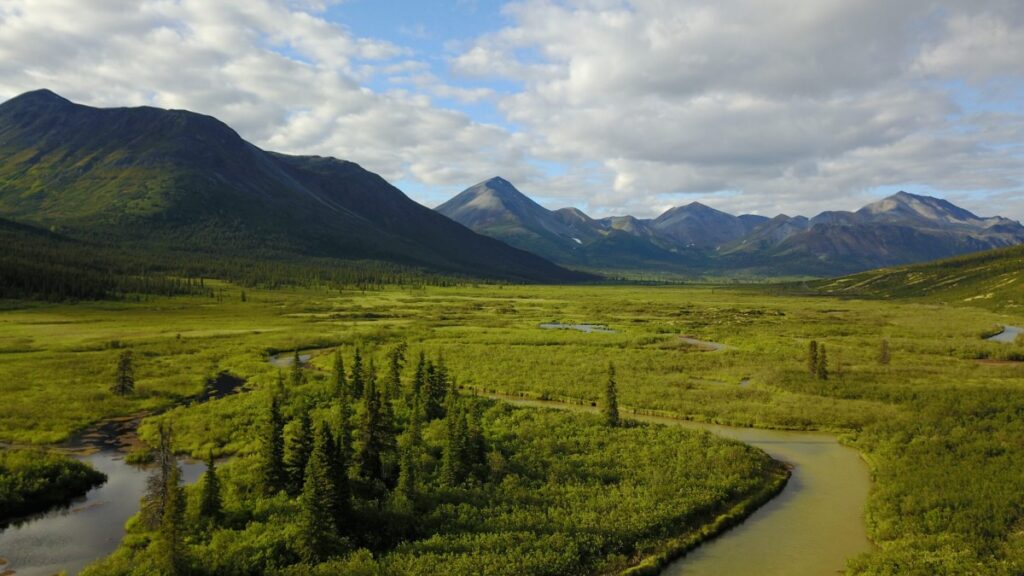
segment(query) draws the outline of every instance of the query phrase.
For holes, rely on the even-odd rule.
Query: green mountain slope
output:
[[[864,297],[891,298],[926,298],[951,302],[965,302],[998,307],[1018,307],[1024,304],[1024,244],[1011,247],[981,252],[923,264],[875,270],[830,280],[817,281],[809,286],[823,293]]]
[[[142,108],[98,109],[77,105],[45,90],[25,94],[0,105],[0,216],[54,230],[70,238],[156,250],[170,250],[262,258],[300,258],[373,259],[472,276],[531,281],[561,282],[587,278],[532,255],[476,233],[414,202],[378,176],[353,163],[330,158],[289,156],[265,152],[243,140],[238,134],[214,118],[185,111]]]

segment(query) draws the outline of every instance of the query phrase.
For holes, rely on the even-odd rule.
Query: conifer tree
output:
[[[878,362],[883,365],[887,365],[890,363],[891,357],[889,342],[887,339],[883,339],[881,343],[879,355]]]
[[[427,376],[424,391],[424,413],[427,421],[445,417],[445,407],[449,386],[447,369],[441,356],[436,364],[428,362],[426,372]]]
[[[339,528],[343,526],[350,510],[351,491],[348,476],[348,457],[340,447],[330,428],[325,421],[318,430],[323,442],[328,462],[328,477],[331,483],[334,499],[332,512],[336,523]]]
[[[111,392],[119,396],[128,396],[135,390],[135,384],[133,362],[133,356],[131,350],[123,350],[119,356],[115,380],[111,388]]]
[[[418,494],[419,474],[419,461],[422,450],[422,410],[418,401],[414,401],[409,424],[403,436],[401,452],[400,470],[396,492],[396,499],[408,505],[414,505]]]
[[[486,479],[488,475],[488,448],[480,419],[475,410],[470,409],[467,416],[468,424],[467,453],[466,452],[467,465],[477,476],[482,481]]]
[[[161,566],[163,574],[174,575],[187,573],[186,558],[186,550],[184,542],[185,524],[184,520],[185,502],[185,495],[181,485],[181,469],[176,465],[171,468],[165,489],[165,498],[157,538],[157,557]]]
[[[351,397],[357,401],[363,397],[365,385],[365,374],[360,350],[357,346],[354,353],[353,364],[349,381]]]
[[[288,444],[286,460],[286,465],[288,476],[288,488],[289,494],[295,495],[301,492],[305,476],[305,472],[314,441],[311,421],[308,408],[303,407],[297,419],[293,429],[293,433]]]
[[[465,481],[469,467],[469,438],[467,416],[463,405],[455,393],[449,396],[445,419],[446,437],[442,459],[442,466],[440,476],[442,484],[451,487],[459,486]]]
[[[303,559],[307,562],[313,564],[321,562],[329,557],[334,549],[336,541],[337,526],[334,515],[337,508],[337,502],[332,480],[329,476],[330,468],[325,431],[327,427],[321,426],[307,463],[300,500],[300,524],[299,546]]]
[[[827,354],[825,345],[823,343],[818,349],[816,375],[819,380],[827,380],[829,376],[828,367]]]
[[[220,483],[216,470],[215,461],[211,450],[206,463],[207,468],[204,474],[198,510],[200,518],[215,525],[219,522],[222,516],[222,503]]]
[[[426,369],[426,360],[424,352],[421,350],[419,354],[416,369],[414,376],[410,393],[407,397],[407,401],[410,408],[415,404],[420,403],[422,391],[425,387],[427,374]]]
[[[818,372],[818,363],[819,365],[818,356],[819,355],[818,348],[818,344],[816,340],[811,340],[809,344],[807,362],[809,372],[812,376],[816,376]]]
[[[332,388],[332,395],[336,398],[340,398],[342,394],[348,394],[348,384],[345,372],[344,363],[340,350],[336,350],[334,355],[331,380]]]
[[[172,429],[164,419],[157,423],[157,445],[155,449],[155,465],[147,480],[147,489],[142,508],[142,518],[145,525],[151,529],[156,529],[160,524],[164,516],[168,495],[167,491],[172,475],[179,469],[173,449]]]
[[[361,443],[358,459],[360,477],[368,481],[379,480],[383,481],[383,468],[382,455],[384,451],[382,428],[384,424],[383,406],[381,396],[376,386],[376,379],[372,369],[368,374],[364,394],[364,407],[363,418],[360,424],[359,438]]]
[[[617,392],[616,371],[614,365],[610,363],[608,369],[608,377],[605,389],[604,401],[602,407],[602,411],[605,417],[606,424],[611,427],[619,426],[620,418],[617,399]]]
[[[284,422],[280,408],[280,396],[271,392],[269,402],[267,420],[265,424],[263,441],[261,447],[261,482],[264,494],[270,496],[276,494],[287,486],[287,473],[284,461]]]
[[[293,359],[290,370],[290,384],[293,389],[301,385],[303,381],[302,363],[298,350],[294,351]]]
[[[283,399],[286,394],[285,378],[282,370],[278,370],[277,377],[274,388],[271,393],[274,394],[280,399]]]
[[[401,373],[405,363],[405,355],[407,348],[405,342],[401,342],[389,352],[388,357],[389,364],[388,369],[388,377],[385,390],[386,391],[385,398],[388,400],[398,398],[401,391]]]

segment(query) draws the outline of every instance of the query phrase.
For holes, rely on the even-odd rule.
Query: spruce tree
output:
[[[401,451],[400,471],[395,496],[399,501],[410,506],[414,504],[418,495],[419,473],[419,461],[422,450],[422,410],[418,401],[414,401],[408,427],[403,435]]]
[[[175,465],[170,472],[165,489],[165,498],[157,538],[157,557],[162,568],[161,573],[171,575],[183,574],[187,572],[186,549],[184,542],[185,527],[184,516],[186,501],[184,491],[181,486],[181,469]]]
[[[383,480],[383,466],[382,455],[384,451],[382,430],[384,423],[383,409],[381,396],[376,386],[376,379],[372,369],[368,375],[364,392],[364,408],[362,420],[360,424],[359,437],[361,444],[358,459],[360,477],[368,481]]]
[[[321,432],[326,429],[322,426],[308,458],[300,500],[300,520],[299,547],[304,561],[311,564],[319,563],[328,558],[335,548],[337,528],[334,515],[337,508],[337,503],[330,474],[330,461],[327,453],[326,436]]]
[[[410,408],[415,404],[420,402],[422,392],[426,384],[426,361],[424,352],[421,350],[419,354],[416,369],[414,376],[410,393],[407,397],[407,402]]]
[[[262,489],[265,495],[271,496],[279,492],[287,486],[287,474],[284,461],[284,422],[280,408],[280,397],[272,392],[269,397],[267,420],[264,425],[263,440],[261,445],[260,472]]]
[[[308,408],[303,407],[293,426],[293,432],[288,444],[286,459],[286,465],[288,477],[288,494],[296,495],[301,492],[305,478],[305,472],[313,446],[314,441],[311,421]]]
[[[445,417],[445,404],[448,394],[449,385],[447,370],[442,356],[436,363],[427,363],[426,373],[427,377],[424,390],[424,409],[426,420],[428,421]]]
[[[605,421],[608,426],[613,427],[618,426],[620,422],[620,418],[617,399],[617,394],[616,371],[613,364],[609,364],[608,371],[608,377],[605,389],[604,401],[602,407],[602,411],[605,417]]]
[[[352,370],[351,371],[351,377],[349,378],[350,394],[353,399],[358,400],[362,398],[365,386],[365,374],[360,349],[357,347],[354,354]]]
[[[881,343],[879,355],[878,362],[883,365],[887,365],[890,363],[891,357],[889,342],[887,339],[883,339]]]
[[[119,396],[128,396],[134,391],[135,385],[133,362],[133,356],[131,350],[125,350],[120,353],[118,361],[116,374],[114,382],[110,389],[112,393]]]
[[[488,473],[488,448],[480,419],[475,410],[469,408],[467,417],[468,423],[468,430],[466,458],[469,469],[473,471],[481,481],[486,480]]]
[[[332,395],[336,398],[340,398],[342,394],[348,394],[348,384],[345,372],[344,363],[340,350],[336,350],[334,355],[331,381],[332,385]]]
[[[198,511],[200,518],[214,525],[218,523],[222,516],[222,503],[220,483],[216,470],[215,461],[211,450],[207,460],[207,469],[204,473]]]
[[[819,365],[818,356],[819,355],[818,348],[818,344],[816,340],[811,340],[809,344],[807,362],[809,372],[812,376],[816,376],[818,372],[818,363]]]
[[[155,449],[155,465],[147,480],[147,489],[142,508],[142,521],[149,529],[156,529],[160,524],[164,516],[168,495],[167,491],[172,475],[179,469],[173,449],[172,429],[166,421],[162,420],[157,423],[157,445]]]
[[[388,357],[389,364],[388,369],[388,378],[386,384],[386,399],[391,400],[399,397],[401,390],[401,373],[404,366],[407,347],[405,343],[402,342],[397,345],[389,352]]]
[[[303,381],[302,363],[298,350],[294,350],[293,359],[291,364],[289,382],[293,389],[301,385]]]
[[[819,380],[827,380],[829,376],[828,369],[827,353],[824,343],[818,348],[817,359],[816,375]]]
[[[336,523],[339,528],[345,525],[350,509],[351,491],[348,476],[348,456],[340,447],[330,428],[325,421],[318,432],[322,438],[328,460],[328,477],[331,483],[334,499],[332,512]]]
[[[459,401],[455,400],[450,403],[446,418],[446,439],[443,452],[440,479],[442,484],[451,487],[462,485],[467,477],[469,453],[468,424],[464,408]]]

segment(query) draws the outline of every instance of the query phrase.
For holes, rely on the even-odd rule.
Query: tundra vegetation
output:
[[[308,573],[583,573],[615,571],[637,561],[673,534],[770,484],[776,471],[762,453],[702,434],[629,424],[628,413],[639,408],[696,420],[751,426],[835,432],[870,464],[873,486],[867,505],[867,531],[878,547],[848,564],[850,574],[1014,574],[1024,571],[1024,428],[1021,345],[983,341],[979,336],[1002,324],[1024,325],[1019,293],[1004,290],[992,298],[854,299],[770,288],[678,286],[415,286],[366,290],[320,286],[261,288],[206,281],[207,294],[149,297],[149,301],[53,303],[6,300],[0,318],[1,441],[47,445],[102,417],[161,408],[200,392],[211,375],[227,372],[247,380],[244,393],[173,409],[146,420],[140,434],[159,453],[161,423],[173,431],[169,453],[216,460],[215,478],[167,495],[176,511],[148,524],[137,518],[118,553],[92,567],[93,574],[208,569],[215,573]],[[565,414],[519,408],[473,396],[490,391],[605,406],[602,415]],[[134,390],[125,396],[110,393],[122,353],[131,349]],[[538,329],[541,322],[604,324],[614,333]],[[679,336],[724,343],[728,348],[711,353]],[[444,389],[430,379],[428,365],[449,375]],[[290,367],[271,366],[269,355],[292,359]],[[312,357],[303,367],[294,365],[295,351]],[[610,427],[613,400],[621,425]]]

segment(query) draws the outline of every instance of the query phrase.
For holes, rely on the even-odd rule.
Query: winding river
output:
[[[783,492],[760,508],[742,524],[702,545],[666,567],[662,574],[674,576],[818,576],[833,575],[843,570],[847,559],[871,549],[864,520],[864,506],[870,486],[868,468],[855,450],[841,445],[834,436],[822,433],[771,430],[723,426],[641,414],[623,414],[636,420],[706,431],[755,446],[792,467],[792,475]],[[484,395],[519,405],[596,412],[596,407],[491,394]]]

